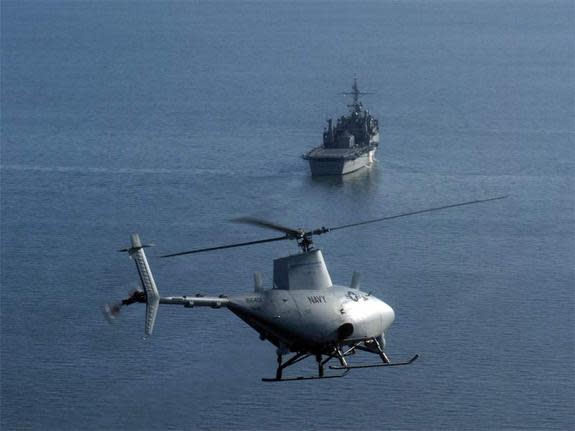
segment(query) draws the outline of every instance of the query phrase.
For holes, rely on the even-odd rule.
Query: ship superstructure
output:
[[[352,103],[347,106],[351,109],[348,115],[340,117],[334,124],[332,119],[328,119],[328,124],[323,133],[323,144],[306,153],[303,158],[309,161],[311,171],[313,176],[332,175],[343,175],[357,170],[372,164],[374,155],[379,143],[379,130],[378,121],[363,106],[359,99],[359,95],[366,94],[359,91],[356,78],[354,80],[352,92],[346,93],[353,97]]]

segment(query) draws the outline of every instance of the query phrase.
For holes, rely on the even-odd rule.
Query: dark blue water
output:
[[[435,1],[298,2],[2,1],[1,270],[1,428],[11,429],[277,429],[573,429],[575,425],[575,210],[574,7],[571,1]],[[327,226],[507,193],[507,200],[404,219],[318,238],[335,282],[348,283],[354,269],[362,272],[362,286],[395,307],[397,319],[387,337],[389,356],[400,360],[418,351],[422,358],[409,368],[355,371],[344,379],[265,385],[259,378],[274,375],[275,350],[226,310],[161,308],[153,338],[143,341],[143,309],[134,305],[111,327],[100,315],[101,304],[121,298],[138,285],[134,263],[114,250],[126,246],[132,231],[157,245],[150,255],[268,236],[268,232],[227,222],[238,215],[260,215],[290,226]],[[375,168],[340,180],[312,180],[299,154],[318,144],[326,117],[343,114],[347,100],[337,92],[349,90],[354,74],[364,89],[376,92],[363,101],[382,123],[382,143]],[[269,284],[272,259],[295,251],[293,244],[275,244],[169,260],[149,258],[162,294],[233,294],[252,290],[252,271],[262,271]],[[310,372],[304,364],[293,373]]]

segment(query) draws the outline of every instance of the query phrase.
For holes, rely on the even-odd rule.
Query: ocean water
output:
[[[1,1],[1,324],[0,425],[3,430],[356,429],[438,430],[575,429],[575,107],[574,4],[563,0],[310,1],[49,1]],[[269,287],[273,259],[296,251],[293,244],[278,243],[172,259],[157,259],[158,254],[270,236],[269,232],[228,222],[236,216],[254,215],[297,227],[333,226],[385,215],[507,194],[508,199],[331,233],[318,238],[334,282],[348,283],[354,270],[362,272],[362,287],[393,306],[398,317],[387,335],[389,357],[398,361],[418,352],[422,357],[410,367],[354,371],[342,379],[274,384],[259,381],[275,372],[275,349],[228,311],[161,307],[153,337],[143,340],[144,308],[133,305],[111,326],[102,318],[101,305],[124,297],[139,284],[133,262],[115,250],[126,246],[133,231],[157,246],[147,253],[162,295],[240,293],[253,289],[252,272],[261,271]],[[319,143],[326,118],[343,114],[354,75],[363,89],[374,92],[362,101],[380,120],[383,138],[374,167],[340,179],[312,179],[300,155]],[[313,364],[301,364],[289,373],[308,374]]]

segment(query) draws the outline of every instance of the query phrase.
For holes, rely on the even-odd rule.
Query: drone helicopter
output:
[[[262,378],[266,382],[334,378],[342,377],[354,369],[410,365],[418,358],[417,354],[404,362],[392,362],[385,352],[385,334],[395,319],[394,310],[387,304],[370,293],[360,290],[360,274],[354,271],[350,286],[336,285],[332,281],[320,249],[313,247],[313,237],[339,230],[399,218],[502,199],[507,196],[500,196],[415,211],[327,228],[323,227],[314,230],[294,229],[254,217],[242,217],[233,221],[282,232],[282,236],[186,251],[159,256],[166,258],[285,240],[295,240],[300,249],[299,253],[275,259],[273,263],[273,288],[263,288],[261,273],[254,273],[254,291],[242,295],[209,297],[200,295],[160,297],[159,293],[144,250],[148,245],[143,244],[137,233],[131,234],[131,246],[120,251],[127,253],[135,261],[143,291],[137,290],[119,303],[105,306],[105,311],[109,319],[114,319],[123,307],[135,303],[146,303],[145,333],[148,337],[152,334],[159,304],[182,305],[187,308],[199,307],[226,308],[259,333],[260,339],[269,341],[276,347],[277,361],[275,378]],[[283,370],[309,357],[314,357],[317,363],[317,375],[298,377],[284,377]],[[366,352],[377,356],[379,362],[353,365],[348,362],[349,357],[359,352]],[[325,365],[334,358],[339,365],[330,365],[331,373],[325,374]],[[292,354],[285,362],[283,356]]]

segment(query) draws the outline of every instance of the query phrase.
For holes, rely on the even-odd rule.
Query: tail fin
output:
[[[148,336],[152,334],[155,321],[159,305],[160,296],[158,291],[143,248],[150,246],[148,245],[142,245],[139,235],[135,233],[131,235],[131,247],[125,250],[136,263],[142,286],[144,289],[146,297],[146,309],[145,332]]]

